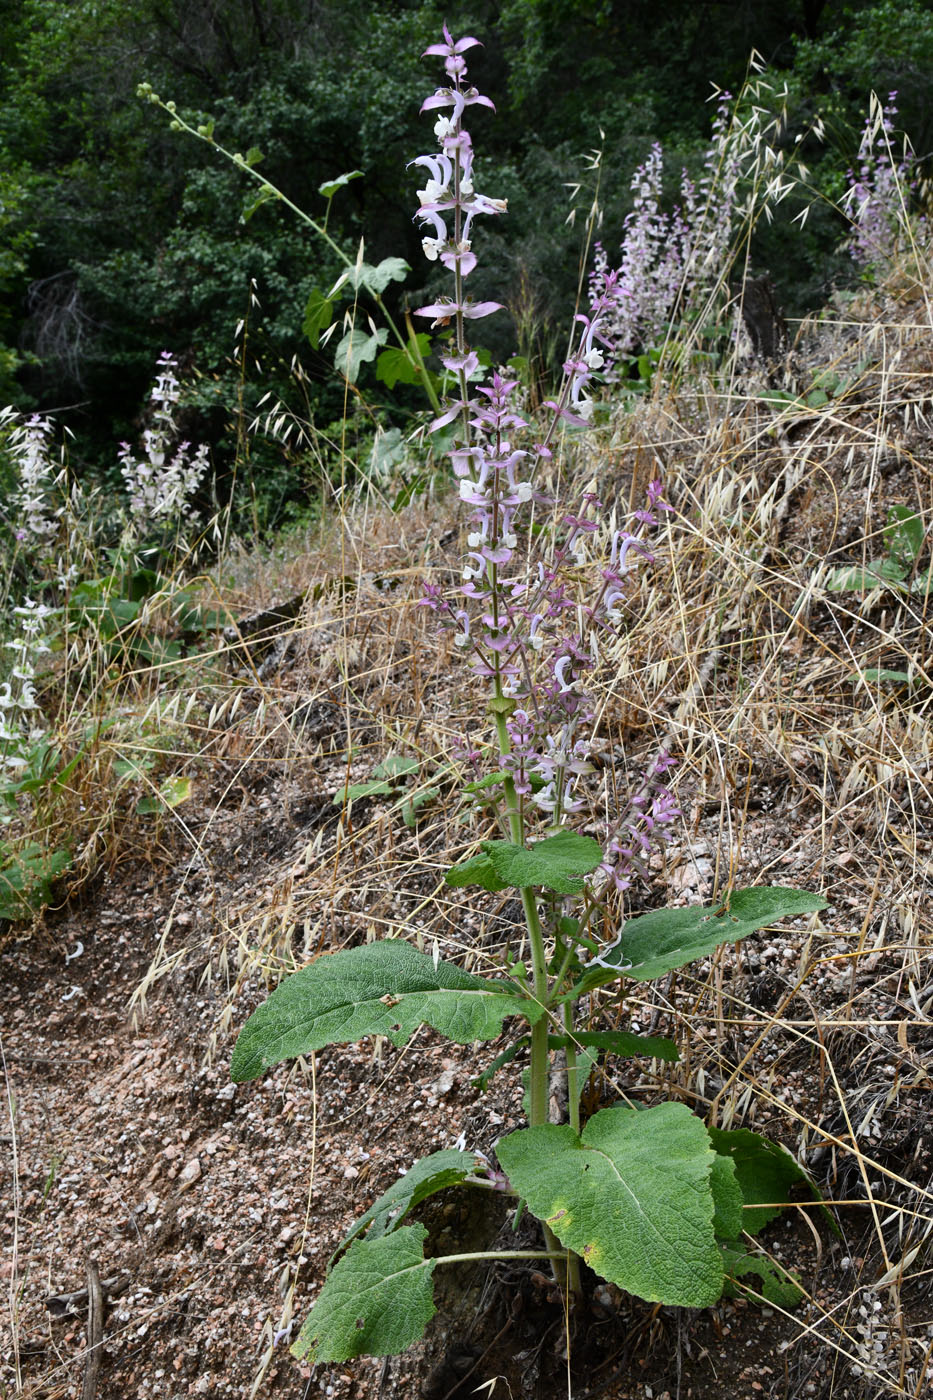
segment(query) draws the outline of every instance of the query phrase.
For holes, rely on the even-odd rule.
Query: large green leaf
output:
[[[400,1353],[421,1337],[434,1312],[432,1275],[437,1260],[423,1258],[423,1245],[428,1232],[423,1225],[405,1227],[375,1240],[357,1241],[331,1271],[291,1351],[298,1358],[307,1358],[311,1364],[329,1361],[345,1361],[360,1355],[377,1356]]]
[[[723,1263],[713,1230],[714,1202],[710,1181],[714,1153],[704,1124],[682,1104],[667,1103],[645,1110],[616,1107],[602,1110],[591,1118],[579,1138],[570,1126],[544,1125],[514,1132],[499,1143],[496,1154],[512,1185],[565,1246],[579,1254],[600,1275],[644,1299],[674,1305],[704,1307],[718,1300],[723,1287]]]
[[[718,1240],[735,1240],[741,1235],[743,1227],[743,1193],[736,1174],[735,1164],[731,1157],[717,1153],[713,1161],[711,1172],[711,1185],[714,1201],[714,1231]]]
[[[359,1235],[367,1230],[366,1239],[371,1241],[398,1228],[402,1221],[421,1201],[443,1189],[461,1182],[464,1178],[486,1164],[474,1154],[453,1149],[436,1152],[418,1161],[383,1193],[355,1223],[339,1247],[339,1252],[344,1249]]]
[[[349,1043],[367,1035],[384,1034],[397,1046],[405,1044],[419,1024],[427,1024],[458,1044],[496,1038],[506,1017],[520,1013],[533,1022],[543,1013],[541,1006],[502,985],[473,976],[446,962],[437,962],[401,940],[378,942],[324,956],[282,982],[253,1014],[240,1033],[232,1056],[231,1075],[236,1082],[252,1079],[281,1060],[305,1054],[333,1043]]]
[[[655,910],[626,922],[619,940],[589,965],[640,981],[653,980],[672,970],[709,955],[721,943],[738,941],[784,917],[818,911],[826,906],[827,901],[819,895],[782,887],[758,887],[732,893],[727,905]],[[583,989],[607,980],[606,975],[595,972],[585,978]]]
[[[562,831],[527,848],[504,840],[482,841],[482,853],[455,867],[445,877],[449,885],[479,884],[490,891],[510,886],[518,888],[540,886],[559,893],[578,894],[582,891],[582,876],[594,870],[603,858],[602,847],[593,838],[569,831]]]
[[[787,1201],[790,1188],[801,1182],[815,1198],[818,1193],[806,1172],[783,1146],[747,1129],[723,1130],[711,1128],[708,1133],[716,1152],[732,1161],[744,1203],[741,1229],[754,1235],[780,1214]]]

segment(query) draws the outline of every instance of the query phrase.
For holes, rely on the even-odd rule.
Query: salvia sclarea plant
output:
[[[727,266],[743,164],[739,142],[735,141],[731,117],[731,95],[722,93],[714,120],[712,139],[705,156],[703,174],[696,183],[684,169],[680,180],[680,203],[671,209],[664,209],[664,153],[660,143],[655,141],[647,158],[632,176],[633,208],[625,220],[611,308],[602,318],[602,332],[607,348],[607,369],[638,350],[660,345],[668,334],[673,317],[699,292],[709,294],[722,279]],[[606,277],[610,266],[609,254],[601,242],[596,242],[590,284],[592,306],[605,294]]]
[[[894,151],[897,92],[891,92],[885,105],[873,92],[860,143],[857,172],[849,170],[849,184],[842,201],[842,207],[852,220],[853,231],[846,245],[854,261],[863,268],[888,261],[895,252],[900,236],[907,223],[908,192],[914,176],[915,156],[906,144],[899,159]]]
[[[791,1279],[748,1244],[805,1174],[786,1150],[747,1130],[718,1131],[680,1102],[611,1106],[581,1122],[581,1092],[599,1054],[677,1060],[675,1043],[622,1030],[588,1031],[600,990],[657,978],[779,919],[820,909],[826,901],[807,892],[767,887],[734,892],[712,908],[661,909],[628,920],[608,945],[596,936],[613,917],[619,893],[644,871],[650,848],[670,835],[678,807],[665,779],[673,758],[660,752],[602,842],[583,830],[593,707],[585,686],[604,640],[616,634],[638,565],[648,566],[667,505],[657,482],[628,528],[611,530],[601,559],[600,504],[592,492],[563,517],[553,548],[533,557],[528,515],[540,495],[535,472],[551,455],[560,425],[587,425],[590,384],[603,362],[604,323],[617,289],[612,272],[584,316],[545,430],[536,434],[516,404],[516,385],[496,372],[486,383],[466,328],[500,308],[469,296],[475,219],[504,212],[506,202],[477,192],[467,109],[493,105],[468,82],[464,55],[478,40],[452,37],[445,26],[442,41],[425,52],[443,59],[447,79],[422,106],[436,115],[438,150],[413,162],[427,175],[419,195],[425,254],[450,269],[453,291],[417,313],[449,335],[442,364],[455,387],[433,427],[458,426],[450,461],[470,522],[462,584],[454,597],[427,583],[423,602],[453,635],[476,679],[476,718],[462,744],[466,792],[482,811],[496,810],[494,831],[445,875],[449,887],[518,891],[529,961],[507,954],[499,976],[485,979],[395,938],[324,955],[280,984],[241,1029],[230,1066],[234,1081],[250,1080],[281,1060],[378,1034],[402,1047],[422,1024],[461,1045],[494,1040],[515,1025],[509,1044],[477,1077],[484,1089],[495,1072],[527,1053],[527,1126],[498,1140],[494,1158],[455,1146],[422,1159],[375,1201],[349,1232],[292,1350],[313,1363],[400,1352],[420,1337],[434,1311],[432,1274],[447,1264],[480,1258],[548,1260],[559,1283],[578,1299],[592,1273],[650,1301],[696,1307],[711,1305],[743,1275],[757,1274],[765,1295],[788,1304],[797,1294]],[[540,1247],[425,1257],[426,1227],[408,1219],[420,1201],[456,1183],[523,1202],[542,1227]],[[566,1122],[549,1122],[549,1077],[556,1054],[562,1055],[567,1084]],[[572,578],[593,574],[587,595],[575,593]]]
[[[142,431],[142,454],[136,456],[127,442],[120,443],[119,462],[127,493],[127,503],[131,532],[134,537],[141,537],[149,531],[153,523],[170,528],[179,524],[188,513],[191,501],[208,467],[208,447],[203,444],[195,448],[187,441],[178,441],[177,410],[181,395],[177,358],[170,352],[164,350],[157,361],[155,382],[150,394],[151,424]]]

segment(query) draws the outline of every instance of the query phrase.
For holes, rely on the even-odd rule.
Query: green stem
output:
[[[568,1105],[569,1121],[576,1134],[580,1134],[579,1089],[579,1071],[576,1046],[573,1040],[574,1030],[572,1010],[569,1004],[563,1006],[563,1016],[564,1028],[568,1038],[565,1050],[567,1075]]]

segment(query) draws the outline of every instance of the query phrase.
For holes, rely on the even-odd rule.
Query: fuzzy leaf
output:
[[[788,916],[818,911],[826,906],[827,901],[819,895],[782,887],[759,887],[731,893],[728,910],[723,905],[655,910],[627,922],[618,941],[587,966],[603,968],[638,981],[653,980],[672,970],[708,955],[721,943],[737,941]],[[586,978],[583,985],[587,989],[607,979],[594,973]]]
[[[434,1312],[432,1276],[437,1260],[422,1257],[427,1230],[422,1224],[403,1228],[373,1241],[357,1241],[330,1273],[290,1352],[300,1359],[307,1358],[312,1365],[328,1361],[345,1361],[360,1355],[377,1356],[400,1353],[421,1337]]]
[[[718,1240],[735,1240],[741,1235],[743,1228],[743,1193],[737,1177],[735,1163],[731,1157],[717,1152],[712,1164],[711,1183],[715,1208],[714,1230]]]
[[[802,1182],[815,1198],[819,1194],[805,1171],[784,1147],[747,1129],[728,1130],[709,1129],[710,1138],[717,1153],[733,1162],[744,1205],[741,1228],[751,1234],[756,1234],[780,1214],[791,1187]]]
[[[452,868],[445,874],[445,884],[458,888],[476,884],[490,892],[500,891],[508,887],[508,882],[499,879],[488,856],[484,854],[478,854]]]
[[[408,1213],[429,1196],[460,1182],[484,1164],[475,1154],[451,1149],[439,1151],[419,1160],[383,1193],[356,1222],[339,1247],[338,1252],[343,1250],[359,1235],[368,1229],[367,1240],[372,1241],[396,1229]]]
[[[236,1083],[251,1079],[281,1060],[306,1054],[330,1044],[346,1044],[367,1035],[386,1034],[397,1047],[405,1044],[418,1026],[426,1023],[457,1044],[496,1038],[506,1017],[519,1013],[534,1022],[544,1010],[531,1000],[444,962],[437,963],[401,940],[386,940],[323,956],[282,982],[252,1015],[238,1036],[231,1063],[231,1076]]]
[[[536,1216],[545,1221],[560,1241],[581,1256],[601,1276],[644,1299],[682,1306],[706,1307],[720,1298],[723,1282],[723,1262],[713,1231],[714,1201],[709,1179],[714,1155],[704,1124],[682,1104],[666,1103],[643,1111],[619,1107],[602,1110],[589,1120],[580,1138],[569,1125],[543,1125],[515,1132],[498,1143],[498,1157],[511,1182]]]
[[[483,841],[483,848],[499,880],[512,887],[542,886],[560,893],[575,894],[581,892],[583,875],[595,869],[603,858],[602,846],[592,838],[568,831],[562,831],[527,848],[505,841]]]

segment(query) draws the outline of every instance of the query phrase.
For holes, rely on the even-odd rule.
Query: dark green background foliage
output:
[[[391,289],[397,310],[441,289],[443,273],[425,263],[412,217],[417,176],[405,162],[433,145],[430,120],[417,110],[439,78],[439,63],[418,57],[447,19],[456,33],[474,33],[486,43],[470,57],[473,79],[497,102],[498,116],[478,110],[472,122],[481,190],[510,199],[509,215],[479,233],[475,294],[505,300],[514,316],[490,322],[497,356],[514,350],[516,322],[526,326],[523,349],[558,357],[576,292],[581,226],[567,226],[568,182],[580,178],[582,153],[604,144],[602,240],[614,250],[629,203],[629,179],[654,138],[663,141],[672,181],[684,162],[695,164],[709,134],[711,84],[740,88],[753,45],[790,89],[793,122],[824,115],[830,144],[806,152],[826,190],[839,194],[855,154],[870,90],[899,89],[900,120],[921,153],[929,146],[933,116],[925,99],[933,72],[933,0],[737,2],[733,0],[509,0],[450,6],[419,0],[4,0],[0,22],[0,396],[22,406],[58,411],[76,434],[75,464],[112,469],[115,439],[131,436],[156,355],[171,348],[199,384],[186,430],[213,443],[220,478],[232,460],[237,406],[250,410],[270,387],[295,401],[287,367],[298,354],[310,382],[310,406],[322,425],[342,414],[343,392],[330,365],[300,334],[309,289],[326,288],[340,269],[321,243],[279,204],[266,204],[244,219],[256,187],[208,146],[170,131],[164,114],[135,96],[142,79],[185,112],[216,118],[216,136],[229,150],[261,149],[263,173],[312,214],[323,215],[320,183],[354,167],[366,172],[336,196],[328,229],[352,251],[364,236],[368,262],[403,255],[415,270],[405,287]],[[790,310],[818,302],[845,267],[836,250],[843,230],[837,216],[817,212],[796,242],[781,225],[753,252],[758,265],[769,267]],[[249,314],[246,374],[238,367],[233,328]],[[390,414],[418,402],[404,386],[386,407]],[[271,448],[259,470],[273,478],[278,462]]]

